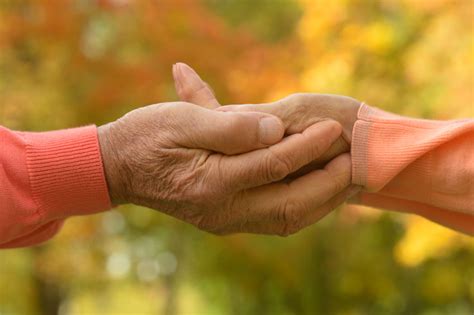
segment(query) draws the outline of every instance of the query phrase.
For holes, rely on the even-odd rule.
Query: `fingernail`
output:
[[[278,118],[274,117],[264,117],[259,120],[259,139],[262,144],[270,145],[276,143],[281,140],[284,134],[284,130],[283,126],[281,122]]]

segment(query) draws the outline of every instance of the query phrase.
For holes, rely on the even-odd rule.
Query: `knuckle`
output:
[[[306,98],[307,97],[307,93],[295,93],[291,94],[287,97],[297,102],[302,100]]]
[[[223,235],[227,234],[230,228],[235,224],[236,220],[235,216],[233,211],[229,210],[228,205],[229,201],[211,206],[198,206],[197,212],[199,213],[193,221],[192,223],[199,229],[215,235]]]
[[[193,90],[195,91],[192,91],[194,96],[198,96],[202,94],[203,95],[208,95],[210,91],[209,92],[209,88],[206,84],[202,84],[197,88]]]
[[[321,147],[321,143],[315,142],[314,141],[314,145],[311,148],[311,154],[310,152],[311,160],[314,160],[319,157],[323,155],[324,153]]]
[[[288,237],[294,234],[299,231],[299,229],[289,228],[287,226],[283,226],[279,232],[278,231],[278,236],[284,237]]]
[[[298,232],[301,228],[297,225],[282,224],[278,233],[279,236],[283,237],[287,237],[292,235]]]
[[[294,93],[288,96],[288,98],[293,102],[299,105],[300,106],[306,106],[310,104],[311,104],[311,100],[314,98],[314,94],[308,93]]]
[[[199,229],[211,234],[219,236],[221,236],[229,234],[229,224],[228,219],[224,218],[223,216],[219,216],[211,215],[212,216],[201,217],[199,221],[196,222],[195,226]]]
[[[215,222],[214,224],[213,220],[210,220],[206,217],[201,217],[193,224],[199,229],[210,233],[214,233],[212,232],[215,231]]]
[[[288,201],[277,213],[277,220],[280,224],[280,228],[277,235],[284,236],[288,236],[293,234],[299,231],[302,227],[302,219],[299,215],[305,207],[301,203],[293,201]]]
[[[191,91],[187,88],[183,88],[180,92],[180,98],[185,101],[191,100],[194,95],[192,91]]]
[[[208,233],[210,233],[216,236],[225,236],[231,234],[231,233],[224,229],[220,229],[222,228],[211,231],[208,231]]]
[[[206,93],[207,87],[203,84],[198,87],[190,86],[186,85],[182,87],[179,94],[180,94],[182,100],[191,102],[202,95]]]
[[[221,234],[216,230],[206,230],[204,231],[215,236],[222,236],[222,234]]]
[[[286,111],[285,116],[286,120],[292,122],[290,129],[294,132],[301,132],[320,116],[316,115],[317,108],[316,104],[318,103],[314,95],[307,93],[296,93],[289,96],[281,101],[282,104],[291,105],[289,106],[285,106]]]
[[[192,100],[196,95],[199,91],[194,89],[188,85],[183,85],[185,86],[182,86],[179,92],[180,95],[182,100],[187,101]]]
[[[270,181],[274,181],[282,179],[290,173],[292,169],[291,164],[287,158],[281,156],[274,152],[270,149],[268,149],[268,154],[265,160],[264,165],[266,176],[266,180]]]
[[[192,109],[191,104],[183,102],[169,102],[165,103],[157,104],[157,115],[154,115],[152,121],[164,132],[168,132],[175,131],[176,128],[181,128],[185,125],[187,120],[190,115],[188,114]]]
[[[235,175],[233,169],[227,166],[223,161],[222,156],[216,156],[210,165],[212,166],[207,170],[207,175],[204,179],[205,183],[206,183],[208,195],[215,200],[220,200],[227,197],[231,195],[235,192],[235,188],[232,182],[233,175]]]
[[[224,112],[224,115],[227,115],[229,119],[228,120],[226,124],[228,130],[233,131],[238,131],[239,134],[246,131],[251,131],[252,129],[248,127],[252,127],[249,124],[250,121],[247,116],[241,114],[229,112]],[[246,137],[244,137],[239,137],[239,139],[242,139]]]

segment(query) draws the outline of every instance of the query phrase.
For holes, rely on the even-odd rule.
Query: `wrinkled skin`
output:
[[[129,203],[150,207],[190,223],[203,230],[218,234],[242,232],[289,235],[318,220],[359,190],[350,186],[351,172],[351,162],[349,154],[339,155],[322,168],[295,179],[283,181],[289,175],[312,161],[320,159],[342,133],[342,125],[332,120],[299,124],[300,133],[293,128],[284,139],[285,127],[277,117],[265,113],[251,112],[226,112],[209,109],[185,102],[176,102],[151,105],[132,111],[115,122],[99,127],[99,139],[110,196],[114,204]],[[264,119],[267,123],[261,129],[260,124]]]
[[[343,126],[343,134],[331,146],[328,151],[312,162],[291,175],[292,179],[313,170],[318,169],[337,156],[350,151],[350,146],[353,126],[357,118],[360,102],[352,98],[338,95],[303,93],[292,94],[280,100],[271,103],[232,105],[220,106],[212,90],[191,67],[183,63],[179,63],[173,66],[173,75],[175,80],[176,90],[181,100],[197,104],[204,107],[224,111],[243,112],[247,111],[268,113],[277,116],[283,121],[285,128],[285,133],[289,135],[300,132],[314,123],[330,119],[337,121]]]

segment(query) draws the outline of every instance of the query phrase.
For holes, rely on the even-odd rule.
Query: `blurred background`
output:
[[[68,0],[46,1],[0,0],[0,124],[12,129],[38,131],[109,122],[138,106],[159,102],[176,100],[171,73],[172,63],[182,61],[192,65],[213,87],[221,103],[257,102],[273,100],[297,91],[346,94],[390,111],[410,116],[435,119],[474,117],[474,85],[473,0],[162,0],[138,1],[116,0]],[[288,238],[242,235],[215,237],[151,210],[133,206],[123,206],[103,214],[69,219],[60,234],[47,244],[32,249],[0,250],[0,315],[191,314],[315,314],[358,315],[373,314],[472,315],[474,311],[474,243],[472,239],[414,216],[391,213],[374,209],[347,206],[335,211],[316,225]]]

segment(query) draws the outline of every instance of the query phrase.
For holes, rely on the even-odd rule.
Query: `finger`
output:
[[[294,172],[288,176],[288,179],[294,179],[306,174],[314,170],[321,169],[325,164],[333,159],[339,155],[343,153],[350,152],[350,147],[341,135],[336,140],[324,154],[310,163],[304,166],[295,172]]]
[[[287,218],[299,218],[312,210],[317,208],[343,190],[350,184],[351,178],[351,159],[349,154],[344,154],[339,156],[326,165],[323,169],[313,171],[286,184],[281,184],[283,188],[276,186],[268,185],[261,187],[262,191],[256,190],[260,193],[254,196],[254,202],[260,202],[264,209],[256,213],[258,219],[264,219],[278,222],[283,221]],[[264,187],[268,187],[263,191]]]
[[[328,119],[332,119],[339,120],[337,115],[328,116],[328,110],[320,107],[322,106],[314,106],[306,101],[306,103],[302,103],[290,102],[291,98],[285,98],[271,103],[254,104],[228,105],[219,107],[216,110],[224,112],[249,112],[247,111],[266,113],[274,115],[280,118],[283,122],[287,134],[292,134],[300,132],[316,122]]]
[[[319,220],[354,196],[361,191],[361,187],[356,185],[352,185],[347,187],[341,192],[340,192],[318,208],[310,211],[307,215],[302,218],[300,226],[300,230],[315,223],[319,221]]]
[[[204,107],[212,109],[220,106],[210,86],[200,78],[198,74],[189,66],[183,63],[178,63],[173,66],[173,75],[175,83],[175,87],[179,98],[183,101],[189,102]]]
[[[301,223],[299,227],[299,231],[311,225],[315,224],[355,195],[360,192],[361,188],[360,186],[352,185],[340,192],[318,208],[310,211],[310,212],[301,218]],[[264,220],[249,221],[247,217],[246,220],[235,223],[232,225],[227,227],[222,231],[215,231],[216,233],[223,234],[240,233],[267,234],[274,235],[287,236],[290,234],[284,234],[283,228],[281,223],[271,222],[267,222]]]
[[[300,132],[316,122],[328,119],[314,115],[308,115],[306,113],[299,111],[295,111],[294,107],[289,106],[285,103],[277,100],[276,102],[256,104],[254,104],[225,105],[215,109],[224,112],[249,112],[247,111],[267,113],[279,117],[283,121],[285,128],[287,134],[292,134]]]
[[[270,147],[240,155],[232,156],[222,156],[217,171],[212,175],[217,176],[216,181],[221,182],[232,191],[238,191],[243,189],[250,188],[278,181],[317,158],[326,151],[337,138],[341,134],[342,128],[337,122],[328,120],[309,127],[303,133],[292,135],[283,139],[282,141]]]
[[[178,144],[185,147],[205,149],[230,155],[246,152],[266,147],[280,141],[284,134],[284,130],[282,122],[276,117],[268,114],[260,113],[228,113],[211,110],[196,106],[192,104],[187,104],[186,106],[182,106],[179,119],[179,123],[172,131],[171,138]],[[186,121],[182,122],[183,116]]]
[[[277,116],[282,120],[285,127],[285,133],[290,135],[298,132],[319,121],[329,119],[316,116],[301,115],[301,113],[287,108],[282,102],[277,101],[273,103],[236,105],[230,105],[222,106],[216,110],[218,111],[231,112],[247,112],[247,111],[268,113]],[[340,154],[350,151],[350,146],[342,134],[323,155],[311,162],[311,165],[307,165],[301,169],[290,175],[291,179],[307,173],[312,170],[317,169]]]
[[[349,154],[343,154],[332,161],[323,169],[312,172],[288,184],[276,183],[267,185],[249,190],[243,194],[243,199],[236,203],[236,207],[241,207],[249,209],[245,219],[247,223],[245,225],[240,224],[242,229],[253,226],[251,232],[270,234],[289,235],[317,221],[345,200],[358,192],[360,188],[348,188],[351,178],[351,162]]]
[[[249,112],[247,111],[270,113],[279,117],[288,119],[287,115],[287,111],[286,111],[280,106],[278,102],[273,103],[249,104],[240,104],[234,105],[236,104],[221,106],[215,110],[223,112]]]

